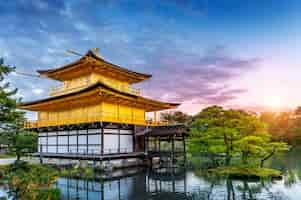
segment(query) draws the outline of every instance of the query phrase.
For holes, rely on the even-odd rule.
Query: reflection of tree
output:
[[[227,192],[227,200],[235,200],[235,192],[233,186],[232,180],[228,179],[226,180]]]
[[[286,200],[289,198],[287,197],[282,193],[278,192],[274,192],[270,191],[270,189],[273,183],[272,181],[265,181],[261,180],[260,183],[261,187],[265,190],[271,200]]]
[[[286,175],[284,177],[284,184],[286,187],[290,187],[296,183],[297,179],[297,177],[296,173],[292,170],[288,170]]]
[[[242,199],[255,199],[256,195],[262,193],[262,189],[261,185],[257,183],[255,184],[250,185],[248,181],[243,179],[242,184],[241,184],[237,186],[237,190],[241,192],[242,194]]]
[[[270,189],[273,184],[273,182],[269,180],[252,181],[250,180],[233,180],[228,178],[222,181],[221,180],[217,181],[213,179],[210,180],[213,182],[208,182],[209,187],[201,188],[196,192],[192,193],[193,199],[210,200],[215,199],[240,200],[250,200],[261,199],[282,200],[287,200],[288,198],[283,193],[275,191],[271,191]],[[221,187],[225,188],[221,194],[220,190]],[[205,181],[209,181],[208,177]]]

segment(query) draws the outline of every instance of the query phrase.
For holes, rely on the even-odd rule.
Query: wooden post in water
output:
[[[172,146],[171,159],[172,168],[174,164],[174,155],[175,151],[174,153],[175,149],[174,138],[174,134],[172,137]]]
[[[186,155],[186,146],[185,137],[183,133],[182,137],[183,143],[183,149],[184,153],[183,151],[184,155],[184,165],[186,165],[186,158],[187,160]]]

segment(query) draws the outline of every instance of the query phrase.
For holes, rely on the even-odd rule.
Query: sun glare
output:
[[[280,97],[273,96],[269,96],[264,98],[264,103],[265,105],[274,109],[277,109],[282,107],[283,105],[283,103]]]

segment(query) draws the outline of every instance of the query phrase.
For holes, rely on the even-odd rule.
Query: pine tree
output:
[[[9,84],[10,83],[5,81],[5,77],[10,73],[15,70],[15,68],[10,66],[4,65],[4,60],[0,58],[0,132],[6,130],[10,126],[21,120],[23,118],[23,114],[22,113],[17,111],[17,104],[18,100],[13,97],[17,94],[17,89],[11,89]]]
[[[15,97],[17,93],[17,89],[11,89],[10,83],[5,80],[5,79],[9,73],[13,72],[16,68],[5,65],[3,59],[0,59],[0,144],[5,145],[9,147],[10,152],[16,154],[18,161],[24,155],[31,152],[35,151],[36,141],[36,135],[23,129],[24,119],[24,112],[18,111],[17,106],[19,100]]]

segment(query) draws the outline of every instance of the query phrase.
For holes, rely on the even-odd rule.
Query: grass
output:
[[[0,154],[0,159],[13,158],[15,158],[15,155],[11,154]]]
[[[209,169],[208,172],[211,173],[222,176],[225,176],[231,178],[243,179],[246,178],[282,178],[282,174],[279,170],[267,168],[244,167],[232,166],[228,166],[226,167],[220,167],[212,169]]]

